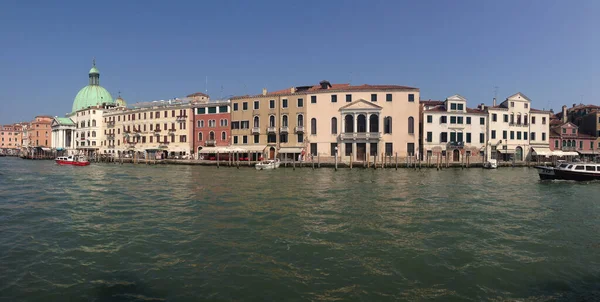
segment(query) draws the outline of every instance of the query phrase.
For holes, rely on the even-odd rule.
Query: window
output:
[[[258,144],[259,142],[259,135],[255,135],[253,136],[254,138],[254,144]]]
[[[337,95],[331,95],[331,101],[332,103],[336,103],[337,101]]]
[[[303,138],[303,134],[301,133],[297,133],[297,141],[298,143],[302,143],[304,142]]]
[[[270,109],[274,109],[275,107],[275,100],[270,100],[269,103],[269,107]]]
[[[427,132],[426,138],[426,142],[432,142],[432,132]]]
[[[563,134],[565,134],[567,129],[565,128],[563,128],[562,131]]]
[[[456,142],[457,140],[456,136],[456,132],[450,132],[450,142]]]
[[[555,149],[558,149],[559,147],[559,141],[557,140],[555,140],[555,144],[553,145],[555,145]]]
[[[317,102],[317,96],[311,96],[311,103],[316,104]]]
[[[485,136],[484,133],[480,133],[480,137],[479,142],[483,144],[485,140]]]
[[[485,125],[485,118],[481,117],[480,120],[480,125]]]
[[[497,121],[497,114],[493,113],[495,114],[492,114],[492,121],[495,122]]]
[[[259,116],[254,116],[253,121],[253,126],[254,128],[258,128],[260,127],[259,120]]]
[[[448,134],[447,132],[444,132],[440,133],[440,141],[441,143],[445,143],[448,142]]]
[[[282,122],[281,126],[284,127],[288,127],[288,117],[287,115],[283,115],[282,118]]]
[[[312,135],[316,135],[317,133],[317,122],[316,118],[312,118],[311,121],[311,133]]]
[[[460,116],[458,117],[457,118],[457,123],[459,124],[463,124],[463,118],[464,117]],[[470,122],[469,123],[470,125]]]
[[[303,98],[298,98],[297,101],[297,107],[299,108],[303,107]]]
[[[457,120],[455,116],[451,116],[450,119],[450,123],[452,124],[456,124],[457,121],[455,120]]]
[[[388,116],[384,118],[384,134],[391,134],[392,132],[392,118]]]
[[[311,153],[313,156],[317,156],[317,144],[315,143],[311,143],[310,145],[310,149]]]
[[[198,141],[202,141],[203,139],[203,134],[204,133],[200,132],[198,134]]]
[[[440,124],[444,124],[447,123],[447,116],[441,116],[440,119]]]
[[[518,131],[516,132],[517,136],[517,140],[521,140],[522,136],[520,131]]]
[[[466,143],[471,143],[471,133],[466,133]]]
[[[542,124],[546,124],[546,117],[542,117]]]
[[[268,134],[267,138],[267,142],[270,143],[276,143],[276,134]]]
[[[260,102],[258,101],[254,101],[254,104],[253,109],[255,110],[259,110],[260,106]]]
[[[412,116],[408,118],[408,133],[410,134],[414,134],[414,119]]]
[[[274,115],[270,115],[269,118],[269,127],[274,127],[276,126],[275,121],[275,117]]]
[[[226,132],[224,131],[222,131],[221,136],[221,140],[224,141],[227,139]]]
[[[531,132],[530,135],[531,140],[536,140],[536,135],[535,137],[536,133],[535,132]]]
[[[238,144],[238,136],[233,136],[233,142],[234,144]]]
[[[503,132],[503,139],[506,140],[507,138],[507,132],[505,129]]]
[[[528,132],[523,132],[523,139],[526,140],[528,139]]]
[[[414,98],[414,94],[408,94],[408,100],[409,102],[413,102],[415,101]]]
[[[302,127],[304,126],[303,123],[303,115],[301,114],[299,114],[297,118],[297,123],[298,127]]]
[[[242,105],[242,110],[248,110],[248,102],[243,102]],[[212,108],[217,109],[214,107],[213,107],[209,108],[209,112],[211,108],[212,109],[214,109]],[[214,113],[213,111],[212,113]],[[216,110],[215,111],[216,113]]]
[[[491,139],[496,139],[496,130],[492,130],[491,133]]]
[[[581,139],[579,142],[579,149],[583,149],[583,142]]]
[[[454,103],[449,104],[451,105],[451,110],[457,110],[457,105],[458,104]]]
[[[594,147],[594,145],[592,141],[590,141],[590,149],[593,149]]]
[[[385,152],[386,156],[392,156],[393,154],[393,143],[385,143]]]
[[[572,129],[572,134],[576,134],[576,129]]]
[[[330,146],[330,152],[331,156],[336,156],[337,154],[337,143],[331,143]]]
[[[337,118],[335,117],[334,116],[331,120],[331,134],[337,134]]]
[[[515,107],[515,103],[513,102],[511,102],[511,107]]]
[[[536,120],[535,116],[532,116],[531,119],[531,124],[535,124]]]
[[[503,116],[505,124],[506,123],[508,123],[508,114],[504,114]]]
[[[245,136],[242,136],[242,142],[243,144],[247,144],[248,143],[248,139],[247,135],[243,135]]]
[[[413,143],[407,143],[407,151],[409,156],[411,156],[415,155],[415,144]]]
[[[377,102],[377,94],[371,94],[371,101],[373,102]]]
[[[544,131],[542,134],[542,141],[546,141],[546,134]]]
[[[575,166],[574,170],[584,170],[584,166],[582,165],[579,165]]]
[[[386,102],[392,102],[392,94],[386,94]]]
[[[247,129],[251,128],[249,126],[249,121],[241,121],[241,129]]]
[[[283,99],[282,102],[282,108],[288,108],[288,101],[287,99]]]
[[[234,103],[233,106],[233,111],[238,111],[238,106],[239,104],[238,103]]]
[[[346,102],[351,102],[352,100],[352,95],[350,94],[346,94]]]
[[[219,108],[219,113],[227,113],[228,111],[228,106],[221,106],[217,107]]]
[[[514,131],[510,131],[510,139],[513,140],[514,140]]]
[[[433,116],[431,115],[427,115],[427,123],[432,123]]]
[[[232,121],[231,124],[231,129],[240,129],[240,122],[238,121]]]
[[[288,134],[286,133],[281,133],[280,136],[280,142],[283,143],[287,143],[288,141]]]

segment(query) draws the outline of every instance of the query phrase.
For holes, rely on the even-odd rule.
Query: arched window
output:
[[[210,131],[209,136],[209,140],[215,140],[215,135],[213,131]]]
[[[287,115],[283,115],[282,118],[282,127],[288,127],[288,117]]]
[[[344,128],[345,133],[353,133],[354,131],[354,120],[353,116],[348,114],[344,118],[345,126],[345,130]]]
[[[227,139],[226,133],[224,130],[221,135],[221,140],[224,141]]]
[[[90,137],[90,131],[87,131],[87,137]]]
[[[511,114],[510,117],[510,123],[513,124],[514,124],[514,114]]]
[[[312,135],[316,135],[317,133],[317,122],[316,118],[312,118],[311,121],[311,133]]]
[[[331,122],[331,134],[337,134],[337,119],[336,117],[332,117]]]
[[[375,114],[371,114],[369,118],[369,132],[374,133],[380,132],[379,131],[379,116]]]
[[[92,120],[92,127],[96,127],[96,121],[94,120]]]
[[[517,124],[521,124],[521,114],[518,114],[517,117]]]
[[[90,120],[88,120],[87,123],[87,127],[90,127]]]
[[[567,146],[567,141],[565,140],[562,141],[562,146],[565,147]]]
[[[90,136],[95,137],[96,137],[96,132],[94,131],[92,131],[92,135]]]
[[[410,134],[414,134],[414,119],[412,116],[408,118],[408,133]]]
[[[275,117],[276,116],[273,115],[269,116],[269,127],[275,127]]]
[[[363,133],[367,131],[366,126],[366,116],[362,114],[359,114],[357,117],[357,132],[359,133]]]
[[[255,116],[253,120],[253,127],[258,128],[260,127],[259,120],[259,116]]]
[[[204,133],[200,132],[198,134],[198,141],[202,141],[203,139],[203,134]]]
[[[303,127],[303,116],[304,115],[300,114],[298,116],[298,125],[299,127]]]
[[[390,116],[384,118],[384,134],[391,134],[392,132],[392,117],[388,117]]]

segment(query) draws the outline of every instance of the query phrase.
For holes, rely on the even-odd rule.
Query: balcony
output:
[[[205,142],[205,146],[216,146],[216,140],[208,140],[206,141]]]
[[[252,130],[252,134],[260,134],[260,127],[253,127]]]
[[[379,132],[355,132],[353,133],[344,133],[340,134],[340,139],[345,140],[377,140],[381,139],[381,133]]]
[[[85,141],[85,137],[81,137],[80,140],[81,141]]]
[[[115,121],[111,121],[107,122],[107,127],[114,127],[115,125]]]
[[[161,129],[159,128],[155,128],[157,129],[153,130],[155,133],[161,132]]]
[[[110,149],[114,149],[115,147],[115,145],[108,145],[107,147]]]
[[[562,146],[561,150],[564,151],[576,151],[577,149],[577,147],[573,146]]]
[[[452,141],[447,143],[447,148],[450,149],[460,149],[464,148],[464,142],[456,142]]]
[[[529,125],[525,123],[516,123],[512,122],[514,123],[509,123],[509,126],[520,127],[526,127]]]
[[[287,133],[289,132],[289,128],[288,126],[284,126],[280,128],[280,132],[283,133]]]
[[[114,140],[115,136],[114,134],[108,134],[107,136],[107,140]]]
[[[267,132],[270,133],[274,133],[272,134],[276,133],[277,129],[278,128],[273,126],[271,127],[267,127]]]
[[[168,148],[169,142],[167,141],[163,142],[159,142],[159,148]]]
[[[168,129],[168,132],[171,133],[175,133],[176,129],[172,128],[173,129]]]
[[[177,116],[176,119],[179,122],[184,122],[186,121],[188,116],[186,115],[179,115],[181,116]]]

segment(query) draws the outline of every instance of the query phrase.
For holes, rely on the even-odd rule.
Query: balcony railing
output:
[[[114,127],[115,126],[115,122],[113,121],[109,121],[108,123],[107,121],[107,126],[110,127]]]
[[[155,132],[159,132],[162,130],[159,128],[154,129],[156,130],[152,130]]]
[[[177,130],[173,128],[169,129],[168,130],[169,133],[173,133]]]
[[[527,127],[529,125],[526,123],[516,123],[512,122],[514,123],[509,123],[509,126],[523,127]]]
[[[181,116],[177,116],[176,119],[177,121],[182,122],[186,121],[187,119],[187,115],[179,115]]]
[[[464,148],[464,142],[452,141],[447,143],[447,148],[456,148],[460,149]]]
[[[113,134],[108,134],[107,137],[108,140],[113,140],[115,137],[115,135]]]
[[[81,137],[80,139],[81,141],[85,141],[85,137]]]
[[[276,133],[277,128],[275,127],[267,127],[267,132],[270,133]]]
[[[577,149],[577,147],[573,146],[564,146],[560,149],[563,151],[576,151]]]
[[[280,128],[280,132],[283,133],[287,133],[289,132],[289,128],[288,126],[284,126]]]
[[[367,139],[380,139],[381,137],[381,133],[379,132],[355,132],[353,133],[344,133],[340,134],[340,138],[343,140],[348,140]]]
[[[252,134],[260,134],[260,127],[253,127],[252,130]]]
[[[205,146],[216,146],[216,140],[208,140],[206,141],[205,142]]]
[[[169,144],[169,142],[167,141],[163,142],[159,142],[159,148],[167,148]]]
[[[298,133],[304,133],[305,131],[304,126],[298,126],[296,127],[295,128],[295,132]]]

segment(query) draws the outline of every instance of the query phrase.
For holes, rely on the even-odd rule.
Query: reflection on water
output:
[[[376,170],[282,169],[275,171],[257,171],[253,169],[177,166],[94,165],[87,167],[60,167],[48,162],[1,158],[0,167],[0,297],[9,301],[72,300],[111,301],[288,300],[488,300],[593,300],[599,297],[600,230],[598,197],[600,186],[596,183],[539,182],[534,169],[508,168],[494,171],[477,169],[419,170]]]

